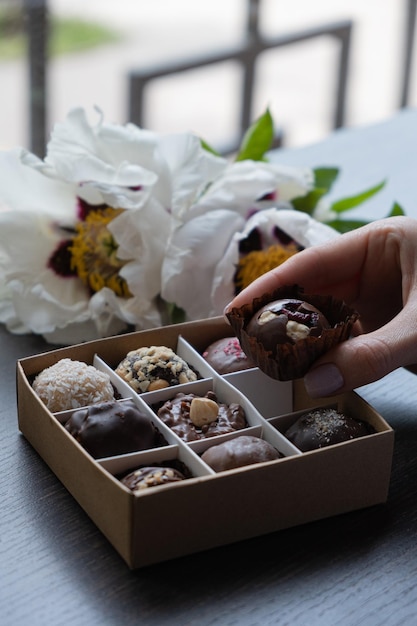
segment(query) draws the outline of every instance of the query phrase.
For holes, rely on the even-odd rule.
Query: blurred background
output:
[[[64,119],[71,108],[81,106],[90,111],[96,106],[102,110],[106,121],[120,123],[131,121],[157,132],[193,131],[225,155],[235,149],[245,127],[269,106],[276,126],[276,145],[296,147],[319,141],[334,129],[342,126],[353,127],[377,122],[389,117],[403,106],[413,106],[417,101],[417,81],[413,81],[413,68],[417,69],[413,46],[416,0],[232,0],[75,0],[0,0],[0,147],[5,148],[21,145],[44,157],[45,143],[54,124]]]

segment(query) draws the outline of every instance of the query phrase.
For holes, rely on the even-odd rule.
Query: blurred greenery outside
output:
[[[101,25],[75,18],[61,19],[57,20],[52,17],[50,23],[49,55],[54,56],[87,50],[102,45],[117,42],[122,38],[120,34]],[[24,16],[21,10],[2,8],[0,12],[0,61],[6,61],[18,58],[26,53],[27,47]]]

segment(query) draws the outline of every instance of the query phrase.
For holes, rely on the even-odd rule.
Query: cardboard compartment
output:
[[[203,360],[200,353],[209,343],[231,331],[222,317],[119,336],[57,350],[20,360],[17,364],[18,419],[19,429],[100,529],[131,568],[135,568],[335,515],[384,502],[388,496],[394,436],[392,429],[374,409],[353,392],[340,397],[312,402],[306,394],[302,382],[282,383],[268,379],[257,368],[231,376],[218,376]],[[122,397],[133,397],[140,405],[152,410],[152,399],[168,398],[182,387],[197,389],[213,388],[228,402],[232,397],[243,404],[250,417],[249,431],[283,447],[284,458],[214,474],[199,458],[205,443],[187,444],[171,434],[166,447],[95,460],[82,448],[35,394],[31,385],[36,374],[64,357],[82,361],[112,372],[129,350],[151,345],[166,345],[178,353],[199,371],[201,379],[195,383],[140,395],[133,393],[116,378],[111,378]],[[334,403],[372,424],[376,432],[368,436],[302,454],[282,435],[284,426],[294,420],[297,410]],[[138,495],[134,494],[118,480],[118,476],[139,466],[171,460],[179,460],[189,468],[191,477],[179,482],[145,489]],[[159,531],[162,518],[164,533]]]

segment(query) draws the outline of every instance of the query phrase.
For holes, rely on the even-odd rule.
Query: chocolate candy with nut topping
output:
[[[170,348],[163,346],[152,346],[148,347],[142,347],[136,350],[130,351],[114,371],[138,393],[153,391],[167,387],[187,383],[197,380],[198,376],[196,372],[180,357]]]
[[[135,494],[137,494],[148,488],[185,480],[186,477],[178,470],[172,467],[151,466],[138,468],[121,479],[121,482]]]
[[[309,336],[314,337],[319,337],[325,329],[330,327],[329,323],[323,314],[315,307],[307,302],[296,299],[280,299],[267,304],[258,310],[249,321],[246,329],[247,333],[261,342],[265,349],[274,353],[277,345],[286,343],[293,344]]]
[[[193,394],[180,393],[163,404],[157,412],[159,418],[183,440],[188,442],[233,432],[248,427],[244,410],[238,403],[225,404],[218,402],[216,394],[210,390],[204,397],[199,397]]]
[[[202,460],[210,466],[214,471],[218,472],[258,463],[275,460],[281,457],[280,453],[268,442],[257,437],[245,435],[241,435],[209,448],[201,455]]]

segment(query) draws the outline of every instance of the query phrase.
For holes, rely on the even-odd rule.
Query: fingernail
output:
[[[343,387],[344,381],[342,374],[335,364],[330,363],[321,365],[308,372],[304,378],[304,383],[308,394],[312,397],[326,396],[335,393]]]
[[[230,323],[228,318],[227,315],[227,314],[229,310],[231,302],[224,308],[223,312],[223,316],[226,322],[229,323]]]

